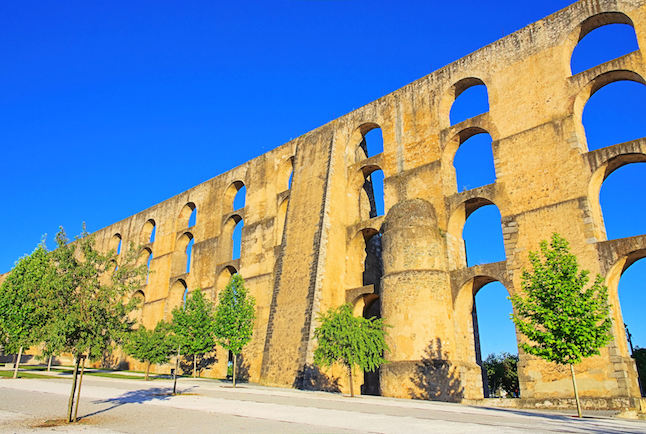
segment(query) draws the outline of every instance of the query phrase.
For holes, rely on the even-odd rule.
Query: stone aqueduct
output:
[[[612,307],[614,340],[597,356],[577,366],[580,392],[591,404],[608,407],[633,406],[640,395],[634,362],[629,356],[617,293],[618,279],[625,268],[646,254],[646,235],[607,241],[599,201],[600,185],[610,173],[627,163],[646,161],[646,138],[588,151],[581,117],[585,103],[597,90],[614,81],[627,80],[645,84],[646,2],[642,0],[582,0],[483,48],[396,91],[185,192],[95,233],[101,247],[114,247],[119,240],[145,243],[144,255],[152,253],[150,278],[142,292],[145,301],[140,318],[150,328],[181,302],[185,289],[203,288],[214,299],[234,272],[241,272],[258,305],[253,339],[243,354],[251,380],[270,385],[293,386],[311,371],[317,313],[346,302],[353,303],[357,312],[380,313],[390,325],[388,362],[377,375],[357,379],[366,391],[396,397],[424,396],[415,380],[422,357],[429,357],[443,378],[430,379],[434,398],[454,400],[483,398],[483,387],[472,315],[475,293],[486,283],[500,280],[511,294],[519,291],[521,269],[528,265],[527,253],[556,230],[569,240],[583,267],[607,277]],[[640,49],[572,76],[569,60],[577,43],[590,31],[615,22],[633,26]],[[506,260],[467,268],[461,230],[469,214],[485,204],[495,204],[500,209]],[[489,185],[458,193],[452,160],[459,146],[471,136],[485,132],[491,135],[497,181]],[[527,402],[572,396],[569,373],[521,353],[519,368],[521,395]],[[452,103],[466,88],[486,84],[490,110],[452,126],[448,118]],[[370,174],[379,169],[384,173],[385,216],[375,216]],[[364,135],[378,126],[383,133],[383,153],[366,157]],[[240,259],[232,260],[232,232],[239,221],[244,221]],[[227,364],[221,348],[211,374],[223,377]],[[234,210],[233,197],[245,185],[247,193],[245,207]],[[332,369],[326,373],[346,388],[344,372]],[[186,246],[193,239],[190,273],[186,271]],[[196,222],[189,227],[189,215],[196,209]],[[148,243],[153,227],[157,233],[153,243]]]

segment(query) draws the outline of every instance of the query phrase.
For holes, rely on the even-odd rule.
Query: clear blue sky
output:
[[[51,239],[61,224],[74,236],[84,220],[91,232],[124,218],[187,189],[417,79],[501,37],[568,5],[570,1],[508,2],[457,1],[453,2],[333,0],[298,1],[196,2],[143,1],[137,2],[3,2],[0,6],[0,48],[4,58],[0,74],[0,187],[4,205],[0,223],[5,230],[0,269],[7,272],[18,257],[31,251],[45,232]],[[602,192],[619,222],[612,221],[614,237],[644,233],[644,169],[638,168]],[[484,351],[515,351],[514,331],[498,323],[507,320],[502,293],[491,290],[492,295],[478,300]],[[626,110],[613,113],[618,126],[601,130],[625,133],[622,121],[643,124],[645,94],[633,87],[623,92]],[[634,282],[621,292],[642,295],[646,265],[633,265]],[[470,252],[478,263],[492,253],[488,240],[475,240]],[[608,113],[601,110],[586,121],[608,120]],[[599,140],[610,145],[626,139],[614,137]],[[644,306],[643,296],[625,304]],[[642,193],[641,203],[625,198]],[[593,47],[585,59],[601,52]],[[646,347],[646,335],[642,331],[640,344]]]

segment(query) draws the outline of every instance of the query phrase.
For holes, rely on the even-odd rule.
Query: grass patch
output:
[[[19,371],[18,374],[18,378],[30,378],[45,379],[49,379],[54,378],[51,376]],[[0,371],[0,378],[12,378],[13,376],[13,370],[9,371],[6,371],[2,370],[4,371]]]

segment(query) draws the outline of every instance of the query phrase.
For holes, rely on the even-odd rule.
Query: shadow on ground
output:
[[[293,383],[293,387],[302,390],[320,391],[336,393],[340,393],[341,391],[339,384],[339,377],[330,377],[323,373],[316,365],[306,364],[297,373],[297,375]]]
[[[95,415],[107,412],[114,409],[127,404],[141,404],[154,401],[164,401],[168,400],[173,396],[171,387],[157,387],[155,388],[151,388],[129,391],[119,396],[103,400],[96,400],[91,402],[94,404],[98,404],[107,403],[112,404],[110,407],[93,412],[79,417],[79,421]],[[182,390],[179,394],[190,392],[190,391],[196,387],[194,386]]]

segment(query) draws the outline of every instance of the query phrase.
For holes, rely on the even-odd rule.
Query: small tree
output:
[[[389,349],[385,342],[385,325],[382,319],[357,317],[353,316],[351,304],[346,304],[331,310],[319,316],[320,326],[316,328],[314,334],[318,342],[317,347],[314,352],[314,363],[321,366],[329,366],[337,362],[345,366],[348,371],[351,396],[354,397],[352,370],[355,365],[365,371],[371,372],[386,362],[382,354]]]
[[[32,253],[19,259],[0,287],[0,327],[6,352],[17,353],[17,359],[14,371],[13,378],[17,378],[20,363],[23,350],[39,342],[42,335],[41,330],[47,322],[49,312],[43,308],[42,298],[46,297],[48,281],[52,271],[50,258],[43,240]]]
[[[151,364],[162,364],[167,363],[170,357],[174,352],[176,344],[169,333],[169,325],[163,321],[160,321],[153,330],[148,330],[142,326],[129,334],[125,341],[124,348],[127,354],[140,361],[146,363],[145,380],[149,381],[149,373]]]
[[[561,365],[569,365],[571,373],[578,414],[581,418],[581,410],[573,365],[580,362],[584,358],[600,354],[599,349],[612,340],[607,288],[603,283],[603,279],[599,274],[589,288],[589,270],[579,270],[578,260],[569,250],[569,246],[566,240],[554,232],[549,246],[547,240],[540,243],[541,254],[530,252],[529,257],[533,272],[524,270],[522,276],[522,285],[524,296],[518,294],[510,297],[515,311],[512,318],[518,329],[530,341],[521,344],[521,348],[528,353]]]
[[[124,303],[125,295],[133,293],[141,286],[147,270],[145,265],[137,266],[138,250],[131,244],[127,251],[117,256],[115,251],[104,254],[95,249],[94,238],[84,230],[75,242],[69,244],[62,227],[56,237],[58,248],[52,252],[55,269],[55,274],[49,287],[50,293],[43,306],[52,313],[53,320],[48,322],[43,331],[43,340],[50,348],[71,353],[76,359],[71,391],[68,403],[67,421],[76,422],[76,415],[72,416],[79,364],[87,359],[98,360],[115,345],[119,344],[133,324],[128,320],[128,313],[135,305]],[[80,384],[76,400],[77,404],[80,397]]]
[[[517,369],[518,359],[518,355],[503,352],[499,354],[490,354],[483,363],[487,375],[487,379],[490,393],[496,395],[502,388],[509,396],[518,397],[519,386]]]
[[[219,297],[219,302],[216,308],[215,315],[215,325],[214,330],[217,341],[223,348],[229,351],[233,354],[233,385],[235,388],[236,383],[237,367],[237,358],[246,344],[250,341],[253,331],[253,325],[255,317],[255,301],[253,297],[249,296],[245,287],[243,278],[237,273],[232,275],[226,287]]]
[[[196,289],[187,299],[184,307],[175,308],[172,313],[173,317],[172,322],[172,327],[177,338],[177,342],[183,350],[184,355],[193,356],[193,377],[196,377],[197,367],[197,356],[212,351],[215,345],[214,333],[214,322],[213,305],[210,300],[206,299],[200,289]]]

